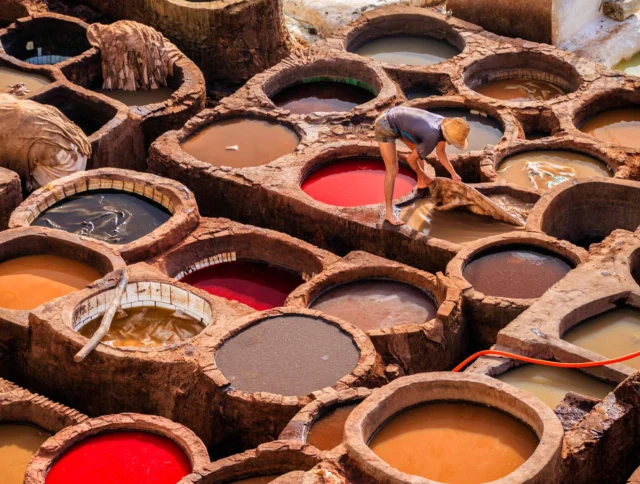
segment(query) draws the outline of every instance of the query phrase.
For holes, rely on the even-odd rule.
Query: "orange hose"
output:
[[[497,350],[490,349],[477,352],[466,359],[452,370],[452,372],[459,372],[465,368],[470,363],[481,356],[488,355],[503,357],[540,365],[562,368],[587,368],[604,366],[629,360],[640,356],[640,351],[613,359],[604,360],[592,362],[572,363],[561,363],[552,361],[536,359]]]

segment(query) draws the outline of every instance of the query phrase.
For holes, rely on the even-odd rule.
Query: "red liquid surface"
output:
[[[218,264],[199,270],[184,277],[181,281],[204,290],[214,295],[241,302],[257,310],[265,310],[282,306],[290,293],[304,281],[300,275],[260,262],[239,260],[232,262]]]
[[[46,484],[175,484],[192,471],[188,457],[180,447],[169,439],[145,432],[114,432],[100,435],[86,439],[71,448],[53,465],[46,478]]]
[[[331,205],[343,207],[350,207],[375,204],[384,202],[384,189],[385,167],[382,160],[363,158],[349,158],[334,162],[319,169],[308,176],[302,184],[302,190],[316,200]],[[395,182],[394,199],[402,197],[409,193],[415,186],[417,182],[412,170],[401,165],[400,170]]]

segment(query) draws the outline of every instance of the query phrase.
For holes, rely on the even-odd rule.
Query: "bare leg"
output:
[[[392,201],[396,178],[399,170],[398,165],[398,160],[395,142],[378,142],[381,154],[385,164],[385,181],[384,185],[386,220],[393,225],[403,225],[403,222],[394,214]]]
[[[416,173],[418,177],[418,181],[417,188],[421,189],[425,188],[433,182],[433,179],[426,174],[422,165],[423,161],[419,159],[416,149],[416,145],[412,143],[402,140],[402,142],[412,150],[411,154],[407,157],[406,161]]]

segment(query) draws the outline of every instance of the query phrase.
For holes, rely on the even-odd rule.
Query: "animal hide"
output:
[[[518,226],[524,225],[520,220],[510,214],[473,188],[463,183],[457,183],[449,179],[437,177],[430,186],[431,195],[436,204],[436,209],[443,211],[448,211],[463,208],[471,212],[479,215],[488,216],[501,221]]]
[[[167,85],[167,80],[173,73],[173,68],[179,53],[175,47],[167,41],[161,33],[150,27],[134,21],[123,20],[107,25],[97,23],[90,26],[87,31],[87,37],[90,44],[101,51],[103,83],[103,89],[110,90],[126,90],[130,91],[155,89]]]
[[[35,189],[61,177],[86,169],[86,162],[92,151],[91,145],[83,131],[55,107],[28,100],[20,100],[9,94],[0,94],[0,165],[16,172],[25,180],[28,189]]]

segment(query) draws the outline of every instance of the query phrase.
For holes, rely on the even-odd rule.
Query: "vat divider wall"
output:
[[[30,226],[36,218],[52,206],[70,196],[88,193],[99,190],[113,190],[137,195],[161,205],[172,214],[170,219],[147,235],[126,244],[113,244],[94,239],[95,243],[100,244],[121,255],[127,262],[132,263],[151,257],[169,248],[180,241],[198,225],[199,219],[198,207],[192,193],[182,185],[172,180],[144,173],[111,168],[81,172],[59,179],[32,193],[13,213],[9,223],[11,228]]]
[[[225,425],[219,425],[224,433],[218,439],[234,439],[246,448],[254,447],[262,442],[276,439],[280,433],[291,419],[300,409],[323,393],[332,390],[337,391],[360,386],[374,386],[380,382],[381,363],[370,340],[361,330],[339,319],[330,317],[318,311],[294,308],[279,308],[246,316],[235,321],[230,328],[221,327],[216,333],[216,341],[208,353],[200,353],[199,365],[205,378],[214,388],[214,402],[221,412],[220,417]],[[265,391],[252,393],[234,388],[218,366],[215,359],[222,345],[248,328],[261,322],[283,316],[299,316],[316,319],[334,326],[351,337],[359,353],[358,361],[352,371],[327,388],[320,388],[308,395],[290,396],[277,395]]]
[[[291,294],[286,303],[287,307],[306,308],[323,292],[346,283],[357,281],[376,280],[395,281],[419,288],[434,298],[438,305],[436,318],[421,324],[399,325],[388,328],[367,330],[368,335],[385,365],[393,365],[387,369],[394,374],[400,375],[449,369],[461,359],[466,350],[466,330],[460,314],[460,293],[458,287],[441,274],[434,275],[363,252],[352,252],[300,287]]]
[[[320,453],[314,447],[298,442],[280,439],[280,440],[262,444],[251,450],[212,462],[206,466],[198,473],[184,478],[179,484],[216,484],[222,482],[228,482],[265,475],[274,475],[292,472],[309,470],[321,461]]]
[[[54,462],[73,446],[89,437],[99,435],[106,432],[125,431],[138,431],[151,433],[168,439],[177,445],[187,456],[195,473],[200,472],[209,461],[208,453],[203,443],[192,431],[181,425],[161,417],[155,416],[130,413],[113,414],[83,421],[72,427],[64,429],[48,440],[43,445],[33,458],[27,470],[25,477],[25,484],[44,484],[47,476]]]
[[[421,232],[380,224],[382,205],[347,208],[328,206],[312,199],[299,188],[308,173],[323,163],[351,156],[378,156],[372,128],[373,120],[385,109],[393,105],[404,105],[421,108],[461,108],[486,114],[502,124],[505,134],[496,146],[487,146],[484,150],[452,156],[452,162],[466,182],[489,182],[514,189],[496,176],[496,164],[513,152],[528,148],[537,149],[548,144],[556,149],[575,149],[595,156],[609,164],[617,178],[640,178],[632,168],[640,158],[635,150],[603,143],[581,132],[574,123],[584,99],[597,101],[601,92],[624,92],[628,98],[635,88],[633,78],[620,74],[614,75],[603,66],[548,46],[495,36],[475,26],[427,9],[393,6],[368,12],[335,36],[293,56],[255,77],[233,95],[222,100],[221,105],[194,118],[182,130],[164,134],[150,148],[149,166],[152,171],[181,181],[193,190],[204,215],[224,217],[285,232],[343,256],[351,250],[363,250],[431,272],[443,271],[448,263],[463,247],[457,244],[425,236]],[[228,114],[249,116],[270,110],[282,123],[291,120],[304,131],[303,140],[294,153],[257,168],[231,169],[215,168],[194,159],[180,148],[180,143],[209,123]],[[336,71],[358,80],[374,79],[383,88],[377,100],[363,104],[346,113],[320,113],[286,116],[287,112],[273,107],[268,97],[287,85],[311,76],[336,75]],[[399,66],[383,64],[346,52],[353,38],[371,38],[397,32],[398,24],[407,29],[419,28],[433,33],[433,37],[451,39],[463,51],[453,59],[429,66]],[[481,95],[472,89],[490,66],[508,73],[545,78],[562,83],[571,92],[550,100],[519,103],[501,101]],[[401,90],[421,79],[436,87],[436,95],[407,102]],[[550,134],[544,141],[526,141],[525,134],[541,129]],[[518,57],[529,58],[540,72],[529,73]],[[438,167],[438,173],[444,175],[433,156],[427,160]],[[477,73],[472,68],[483,61]],[[409,195],[396,203],[410,200]],[[224,203],[212,203],[219,198]]]
[[[53,254],[86,263],[98,270],[103,276],[125,266],[125,262],[121,257],[99,244],[75,235],[56,230],[39,227],[27,227],[3,231],[0,235],[0,262],[23,256],[41,254]],[[3,377],[15,378],[20,380],[24,379],[25,360],[30,342],[29,320],[31,312],[27,310],[0,308],[0,325],[2,337],[0,339],[8,351],[3,351],[0,367]]]
[[[568,243],[541,234],[525,232],[519,232],[482,239],[469,245],[455,256],[447,267],[447,276],[455,281],[461,289],[462,295],[462,310],[469,332],[470,345],[475,350],[486,349],[496,343],[496,338],[500,330],[505,327],[534,303],[536,299],[524,299],[509,297],[500,297],[484,294],[473,286],[464,276],[464,271],[467,265],[478,257],[504,248],[543,250],[563,259],[575,267],[586,260],[587,254],[585,250]]]
[[[178,128],[205,106],[205,83],[203,75],[194,63],[172,45],[173,49],[177,52],[174,77],[179,84],[170,99],[162,103],[132,108],[101,94],[88,90],[92,82],[101,77],[101,66],[100,51],[87,45],[87,50],[57,64],[35,66],[11,56],[2,46],[12,36],[28,34],[30,30],[35,30],[35,35],[45,27],[63,31],[68,30],[84,32],[89,25],[76,18],[52,13],[40,13],[20,19],[14,24],[0,31],[0,65],[7,65],[27,72],[42,73],[56,82],[39,92],[30,94],[27,98],[56,106],[78,125],[86,109],[101,113],[101,129],[87,134],[93,150],[88,164],[89,168],[115,167],[145,171],[146,150],[153,140],[166,131]]]
[[[73,356],[88,340],[74,330],[82,318],[77,309],[82,305],[82,311],[96,312],[106,300],[104,294],[118,283],[117,273],[113,273],[88,289],[74,293],[44,306],[30,315],[30,348],[28,352],[26,373],[31,385],[91,415],[101,415],[133,410],[137,412],[162,416],[184,424],[195,431],[208,445],[212,441],[211,432],[219,431],[209,423],[217,408],[210,406],[213,390],[197,370],[197,353],[208,351],[217,332],[231,324],[238,316],[238,312],[223,299],[214,297],[202,291],[168,278],[144,263],[127,267],[129,282],[126,297],[128,301],[142,306],[150,302],[191,309],[197,314],[207,314],[205,306],[210,307],[211,323],[197,336],[180,344],[156,348],[114,348],[101,344],[80,364],[74,363]],[[87,380],[86,374],[93,374],[92,380]],[[93,395],[90,400],[85,399],[88,394]]]

